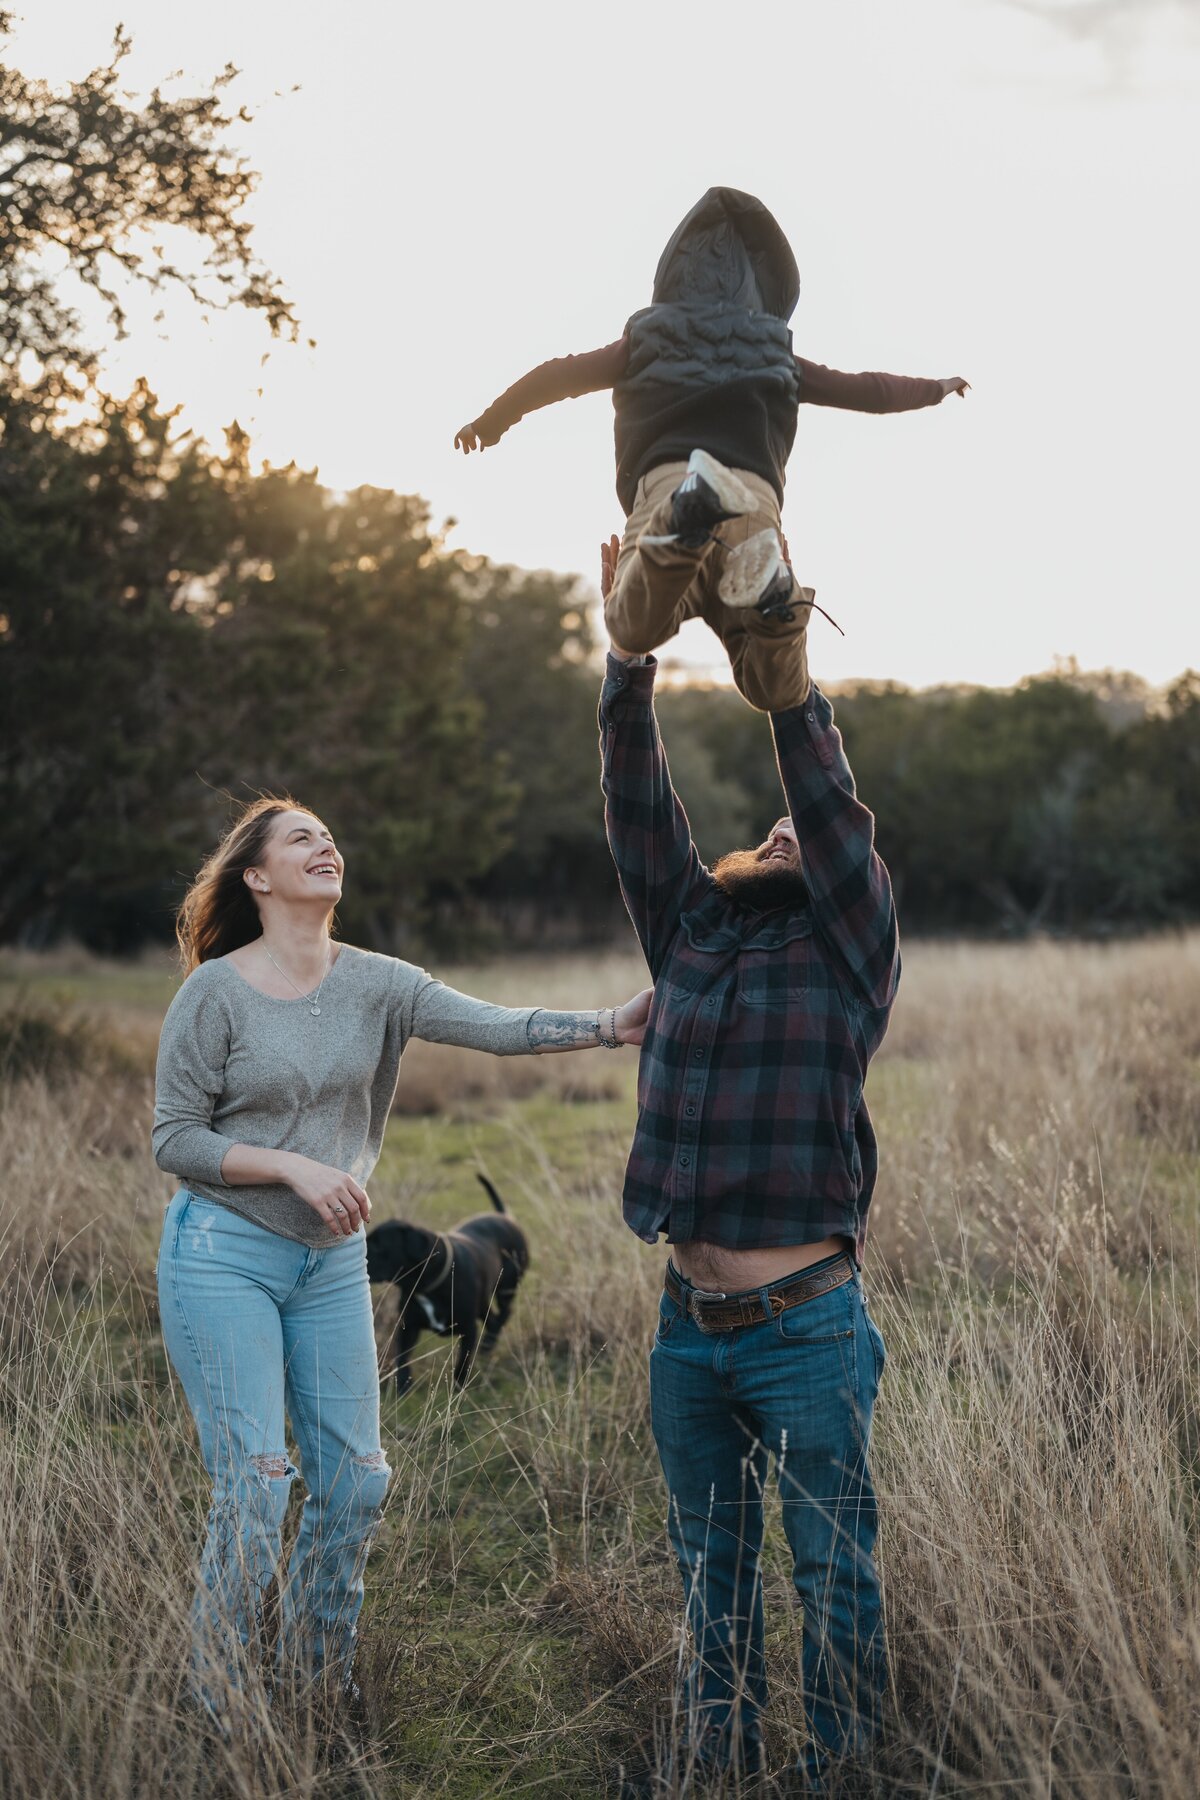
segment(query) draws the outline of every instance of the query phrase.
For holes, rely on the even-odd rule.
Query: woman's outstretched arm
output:
[[[648,987],[622,1006],[577,1012],[563,1012],[540,1009],[533,1013],[526,1028],[529,1045],[535,1055],[602,1045],[611,1049],[626,1044],[640,1045],[643,1041],[653,990]]]
[[[499,1055],[546,1054],[604,1046],[615,1049],[623,1044],[639,1045],[644,1037],[652,989],[647,989],[618,1006],[578,1011],[505,1007],[462,993],[426,975],[413,998],[410,1035],[427,1040],[483,1050]]]

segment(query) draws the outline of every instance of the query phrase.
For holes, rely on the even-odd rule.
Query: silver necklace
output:
[[[310,1014],[315,1017],[320,1015],[321,1009],[319,1004],[320,994],[333,965],[332,950],[330,946],[326,969],[316,989],[308,994],[303,993],[264,944],[264,952],[273,965],[300,997],[308,1001]]]

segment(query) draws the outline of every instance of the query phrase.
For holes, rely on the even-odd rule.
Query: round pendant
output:
[[[310,1008],[311,1015],[315,1017],[320,1015],[321,1009],[319,1005],[313,1004]]]

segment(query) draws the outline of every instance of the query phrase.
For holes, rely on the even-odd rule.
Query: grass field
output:
[[[206,1747],[180,1702],[187,1604],[206,1498],[191,1422],[162,1352],[154,1301],[155,1244],[169,1185],[148,1154],[154,1038],[173,980],[165,962],[115,965],[64,955],[0,960],[0,1420],[0,1790],[7,1800],[155,1795],[605,1796],[616,1760],[655,1721],[669,1721],[681,1648],[679,1595],[662,1528],[664,1499],[648,1424],[645,1367],[663,1261],[622,1226],[618,1201],[636,1071],[631,1053],[501,1061],[414,1044],[372,1191],[376,1220],[401,1213],[440,1226],[479,1208],[476,1171],[492,1176],[531,1237],[534,1264],[494,1360],[462,1396],[452,1389],[445,1346],[423,1338],[411,1393],[384,1401],[384,1442],[395,1473],[384,1528],[369,1569],[362,1658],[376,1741],[354,1773],[325,1766],[305,1716],[258,1709],[250,1739]],[[1194,1797],[1200,1763],[1200,1103],[1200,936],[1104,946],[913,946],[893,1026],[868,1085],[884,1158],[866,1279],[890,1349],[874,1441],[892,1677],[889,1726],[873,1772],[877,1794]],[[438,972],[495,999],[594,1006],[643,984],[637,960],[615,955]],[[800,1733],[799,1625],[776,1519],[766,1565],[773,1765],[794,1754]],[[390,1302],[379,1295],[379,1331],[386,1346]]]

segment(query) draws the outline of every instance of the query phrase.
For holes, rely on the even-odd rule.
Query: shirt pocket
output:
[[[656,991],[662,984],[681,998],[696,994],[708,988],[721,975],[737,945],[737,934],[729,926],[709,923],[702,914],[685,912],[680,919],[681,930],[674,942],[671,952],[656,981]]]
[[[743,946],[738,958],[737,997],[740,1003],[751,1008],[782,1011],[803,999],[811,987],[812,917],[793,917],[765,927]]]

